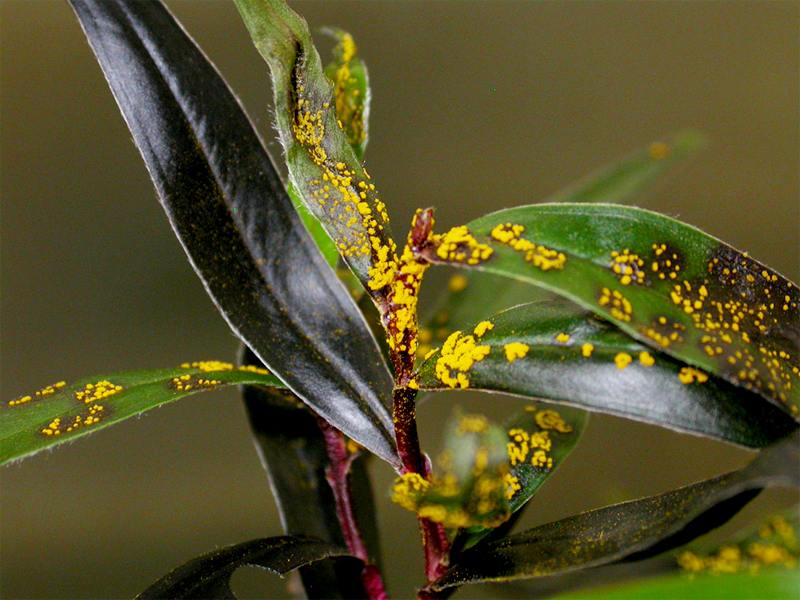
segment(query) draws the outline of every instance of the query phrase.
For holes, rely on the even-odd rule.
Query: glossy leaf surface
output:
[[[244,386],[242,393],[259,455],[268,474],[272,490],[277,503],[285,533],[289,535],[310,535],[328,543],[342,547],[346,545],[336,511],[335,500],[326,476],[326,469],[330,463],[321,431],[316,417],[289,391],[259,386]],[[300,568],[300,575],[309,598],[343,598],[366,597],[358,572],[354,573],[351,565],[342,561],[323,560]],[[362,536],[373,561],[377,562],[380,555],[372,494],[364,455],[353,462],[350,478],[355,513]],[[243,356],[244,364],[253,365],[259,363],[249,350]]]
[[[663,494],[610,506],[537,527],[495,542],[478,545],[464,553],[458,560],[434,585],[434,589],[443,589],[458,585],[488,581],[500,581],[548,576],[607,564],[624,559],[629,561],[646,559],[680,546],[726,522],[765,487],[772,485],[800,487],[800,434],[796,433],[764,450],[746,468]]]
[[[392,381],[376,344],[354,302],[321,255],[302,223],[253,127],[222,78],[161,3],[156,2],[73,0],[73,5],[153,179],[160,200],[175,231],[211,297],[236,334],[249,345],[276,376],[329,422],[387,461],[397,462],[389,410]]]
[[[59,382],[27,395],[0,404],[0,465],[78,438],[154,408],[191,394],[237,384],[258,384],[264,386],[283,386],[279,379],[262,369],[256,370],[234,369],[233,365],[214,361],[202,361],[184,365],[178,368],[119,373],[84,379],[73,383]]]
[[[481,269],[532,283],[566,297],[609,320],[633,336],[666,353],[766,397],[796,418],[800,399],[800,291],[796,285],[755,260],[691,226],[642,209],[612,205],[552,204],[515,208],[494,213],[442,235],[438,248],[424,255],[432,261]]]
[[[421,389],[446,389],[452,386],[461,387],[459,376],[470,389],[496,391],[559,402],[716,438],[750,447],[761,447],[788,435],[796,428],[796,423],[781,410],[759,396],[736,387],[719,378],[709,377],[662,353],[654,351],[610,324],[595,317],[591,312],[565,301],[553,301],[522,305],[496,315],[487,321],[493,327],[478,337],[472,327],[466,329],[452,351],[446,346],[431,355],[419,368],[417,378]],[[448,356],[459,353],[459,344],[466,345],[471,336],[476,346],[485,349],[484,356],[464,371],[447,367]]]
[[[244,566],[259,567],[283,575],[297,568],[325,558],[349,556],[346,550],[309,536],[282,536],[255,540],[215,550],[200,556],[175,569],[137,596],[137,600],[235,598],[230,586],[230,579],[235,570]],[[361,565],[359,560],[349,557],[356,566]]]
[[[306,22],[281,0],[236,0],[237,6],[258,50],[269,65],[273,86],[276,122],[292,182],[308,208],[320,221],[336,244],[345,261],[365,286],[376,277],[375,268],[394,255],[396,247],[391,237],[386,209],[337,119],[336,106],[342,103],[324,71],[320,57],[313,44]]]

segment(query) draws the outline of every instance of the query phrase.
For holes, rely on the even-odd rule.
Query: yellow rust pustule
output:
[[[491,237],[498,241],[511,247],[515,250],[524,254],[525,260],[543,271],[554,269],[563,269],[567,260],[564,253],[534,243],[524,238],[520,237],[525,230],[525,226],[509,223],[498,225],[491,230]]]

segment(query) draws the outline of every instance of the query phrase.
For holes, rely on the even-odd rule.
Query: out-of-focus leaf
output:
[[[329,268],[303,225],[252,125],[220,75],[160,2],[72,0],[73,6],[154,181],[161,202],[198,275],[232,329],[284,383],[330,423],[390,463],[398,462],[389,407],[393,382],[377,346],[353,300]]]
[[[270,480],[271,487],[279,509],[285,533],[289,535],[310,535],[342,548],[346,545],[337,514],[334,497],[326,476],[326,469],[330,463],[318,421],[290,391],[253,386],[243,386],[243,397],[259,453]],[[367,597],[360,578],[360,567],[354,571],[352,562],[323,560],[300,568],[299,572],[309,598],[344,598]],[[373,562],[377,563],[380,554],[372,493],[366,466],[367,453],[352,462],[350,481],[355,514],[362,537]],[[246,365],[259,365],[259,360],[248,350],[244,350],[241,361]]]
[[[127,372],[97,376],[72,383],[58,382],[33,393],[0,404],[0,464],[21,458],[99,430],[133,416],[191,394],[237,384],[256,384],[273,387],[283,387],[281,381],[263,369],[234,369],[233,365],[216,361],[203,361],[185,364],[178,368]]]
[[[566,595],[559,595],[559,599],[590,600],[663,600],[669,598],[689,600],[786,600],[790,598],[797,598],[800,593],[800,569],[775,566],[758,568],[755,572],[746,571],[731,573],[707,573],[696,575],[690,575],[686,573],[674,573],[623,585],[584,590]]]
[[[800,487],[800,432],[765,449],[743,469],[663,494],[607,507],[537,527],[492,543],[480,544],[462,554],[457,561],[432,587],[437,590],[470,583],[544,577],[607,564],[624,559],[628,561],[646,559],[680,546],[725,523],[765,487],[772,485]]]
[[[762,447],[791,433],[798,426],[794,420],[761,396],[738,388],[717,377],[708,377],[664,354],[652,350],[612,325],[571,303],[561,300],[521,305],[492,317],[482,326],[473,326],[434,353],[419,367],[416,377],[421,389],[443,389],[466,386],[471,389],[497,391],[559,402],[716,438],[751,447]],[[465,354],[476,358],[466,371],[450,366],[466,367]],[[468,350],[473,346],[484,350]]]
[[[581,202],[625,204],[652,185],[655,181],[679,164],[691,154],[705,145],[705,137],[698,132],[687,131],[670,136],[664,141],[654,142],[612,163],[602,166],[574,184],[547,198],[544,202]]]
[[[308,536],[281,536],[254,540],[218,549],[202,555],[175,569],[137,596],[137,600],[192,599],[236,599],[230,587],[230,579],[235,570],[244,566],[260,567],[282,576],[297,568],[328,557],[346,557],[357,564],[362,562],[348,554],[347,550]]]
[[[688,131],[671,136],[664,142],[655,142],[593,172],[576,183],[547,198],[542,202],[582,202],[627,204],[695,151],[704,145],[705,139],[700,133]],[[430,315],[423,313],[421,335],[425,337],[418,349],[418,356],[424,356],[437,338],[443,341],[451,333],[478,321],[482,318],[513,306],[543,299],[547,292],[530,287],[523,282],[483,271],[465,271],[450,278],[447,291],[436,295],[439,299]]]
[[[371,91],[367,69],[360,56],[351,34],[338,28],[327,28],[322,31],[333,37],[337,42],[333,50],[334,61],[325,68],[325,73],[333,85],[337,118],[358,160],[362,160],[369,138],[369,129],[368,125],[371,96]]]
[[[564,296],[611,321],[631,335],[672,356],[760,394],[797,418],[800,402],[800,295],[799,287],[757,261],[697,229],[664,216],[640,209],[613,205],[551,204],[516,208],[497,212],[440,236],[437,248],[423,253],[423,257],[435,262],[471,267],[529,282]]]
[[[577,445],[588,422],[588,413],[583,410],[565,406],[554,410],[554,406],[541,402],[531,402],[526,408],[503,425],[508,437],[507,452],[511,465],[507,479],[506,495],[511,513],[516,513],[528,502]],[[457,543],[467,550],[493,531],[489,529],[470,528],[461,533],[462,539]]]
[[[319,55],[313,44],[306,22],[281,0],[236,0],[237,6],[257,48],[269,66],[272,79],[278,130],[292,181],[309,210],[318,218],[336,244],[344,260],[365,286],[373,293],[382,288],[384,276],[391,271],[389,265],[396,257],[396,246],[391,237],[386,209],[337,120],[334,87],[325,75]]]

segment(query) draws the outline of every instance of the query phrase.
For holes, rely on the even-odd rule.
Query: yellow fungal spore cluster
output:
[[[602,287],[598,303],[602,307],[608,306],[611,316],[621,321],[630,322],[633,312],[633,308],[629,300],[620,292],[616,290],[611,290],[606,287]]]
[[[409,510],[416,510],[419,498],[423,493],[427,491],[429,484],[422,476],[416,473],[406,473],[399,478],[395,483],[392,490],[392,501]]]
[[[708,375],[705,373],[695,368],[686,366],[681,369],[678,375],[679,380],[686,385],[693,383],[701,384],[708,380]]]
[[[357,81],[351,72],[352,62],[357,53],[357,47],[350,33],[344,33],[341,37],[336,50],[339,54],[336,68],[331,77],[334,89],[334,99],[338,123],[345,133],[351,145],[360,145],[365,141],[366,135],[364,124],[364,103],[366,99],[360,98],[361,91],[356,87]]]
[[[238,367],[238,370],[243,371],[255,373],[263,375],[271,375],[271,372],[269,370],[251,365],[245,365]]]
[[[181,364],[181,368],[192,369],[199,369],[204,372],[224,371],[233,370],[234,366],[229,363],[211,360],[213,361],[198,361],[190,363],[185,363]]]
[[[645,261],[635,254],[630,253],[629,249],[625,249],[621,252],[617,251],[611,251],[611,269],[622,285],[641,284],[645,283]]]
[[[65,386],[67,382],[60,381],[35,392],[33,395],[26,395],[8,402],[8,406],[12,407],[24,404],[38,397],[45,397],[56,393],[56,391]]]
[[[525,226],[507,223],[499,225],[492,229],[491,236],[496,240],[511,247],[525,255],[525,260],[544,271],[552,269],[563,269],[566,262],[566,256],[562,253],[544,246],[536,244],[519,236],[525,231]]]
[[[530,349],[530,347],[523,343],[514,342],[505,345],[503,347],[506,358],[508,362],[512,362],[519,358],[524,358]]]
[[[622,370],[632,363],[633,359],[631,355],[627,353],[622,352],[615,355],[614,361],[618,369]]]
[[[560,415],[558,412],[551,410],[540,410],[536,412],[534,417],[537,424],[542,430],[554,430],[560,433],[569,433],[573,431],[573,427],[566,422]],[[526,407],[527,410],[533,407]]]
[[[83,390],[76,391],[75,396],[77,400],[82,401],[87,404],[106,398],[118,393],[123,390],[122,386],[114,384],[106,380],[86,384]]]
[[[475,362],[482,361],[489,353],[492,347],[477,345],[475,337],[471,335],[464,336],[461,331],[456,331],[448,337],[441,349],[441,353],[436,363],[435,372],[438,379],[448,387],[465,389],[469,387],[469,381],[467,374]]]
[[[471,265],[476,265],[492,256],[494,251],[490,246],[478,242],[476,238],[470,234],[466,226],[459,226],[451,229],[444,234],[435,236],[438,246],[435,252],[439,258],[450,262],[459,262]]]
[[[220,380],[208,379],[188,374],[187,374],[172,378],[171,385],[177,391],[189,391],[198,388],[209,388],[217,386],[222,383]]]
[[[707,274],[685,279],[682,273],[680,255],[665,244],[655,244],[653,269],[662,274],[668,261],[672,269],[665,277],[674,280],[668,294],[672,303],[682,311],[700,333],[699,342],[701,350],[724,370],[725,374],[747,388],[764,393],[785,403],[792,386],[800,384],[800,362],[793,330],[800,314],[798,290],[792,283],[781,281],[778,276],[747,257],[722,246],[712,254],[706,266]],[[675,336],[664,330],[668,319],[662,315],[645,333],[666,347]],[[681,380],[702,382],[700,378],[691,378],[687,373]],[[798,409],[792,404],[789,408],[796,414]]]

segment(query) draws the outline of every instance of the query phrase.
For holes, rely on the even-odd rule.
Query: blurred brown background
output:
[[[371,71],[374,96],[367,164],[390,208],[397,236],[403,234],[415,206],[435,205],[440,228],[455,225],[497,208],[536,201],[599,165],[670,132],[690,126],[709,134],[711,147],[642,200],[639,205],[679,217],[748,252],[796,281],[800,280],[798,158],[800,148],[798,2],[335,2],[292,2],[315,29],[330,23],[351,30]],[[78,25],[65,2],[0,0],[2,31],[2,179],[2,399],[8,399],[61,379],[205,359],[231,360],[238,344],[203,292],[161,210],[135,148]],[[2,469],[0,591],[3,598],[130,598],[172,568],[204,550],[282,532],[266,480],[251,444],[241,404],[232,390],[190,398],[62,448]],[[615,501],[655,493],[742,465],[750,455],[738,449],[607,417],[597,417],[580,447],[540,494],[525,520],[529,526]],[[275,153],[266,66],[255,52],[231,2],[168,2],[238,93]],[[395,597],[408,597],[421,579],[421,557],[414,518],[388,501],[389,469],[375,463],[376,489],[382,521],[389,587]],[[424,445],[435,452],[440,424],[454,404],[444,396],[420,407]],[[286,597],[284,583],[263,573],[245,572],[234,577],[245,596]],[[769,492],[725,531],[732,531],[771,506],[785,507],[796,498],[791,493]],[[459,400],[460,406],[502,417],[516,402],[487,396]],[[493,589],[473,587],[463,597],[489,596]]]

